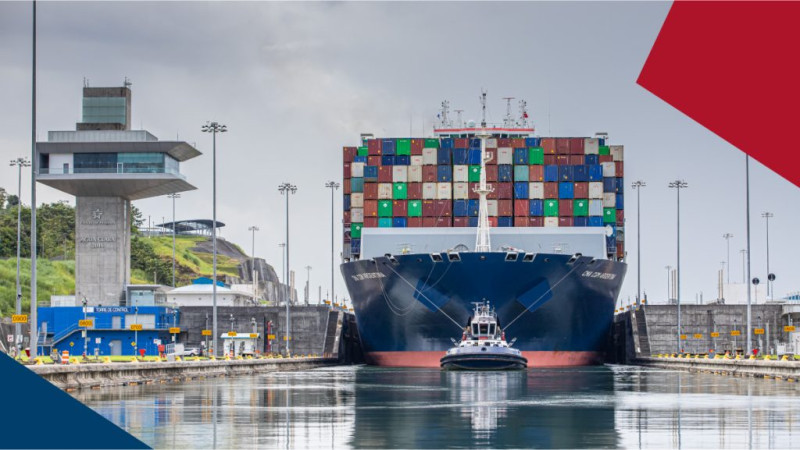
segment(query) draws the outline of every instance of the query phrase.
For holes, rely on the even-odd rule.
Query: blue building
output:
[[[72,355],[82,355],[84,350],[84,339],[79,322],[85,318],[93,321],[92,327],[88,328],[87,335],[88,348],[87,355],[94,355],[96,348],[99,355],[135,355],[138,349],[144,349],[147,355],[158,355],[158,340],[164,344],[171,343],[172,336],[168,329],[180,326],[180,314],[178,309],[161,306],[87,306],[85,314],[82,306],[74,307],[39,307],[37,316],[40,332],[39,351],[46,355],[54,348],[60,353],[65,350]],[[142,331],[131,330],[131,324],[142,324]],[[181,336],[176,336],[179,343]]]

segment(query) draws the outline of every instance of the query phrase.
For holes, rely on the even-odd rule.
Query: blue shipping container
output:
[[[351,178],[351,192],[354,193],[363,193],[364,179],[362,178]]]
[[[471,217],[476,217],[478,216],[479,208],[479,200],[475,199],[471,199],[469,200],[468,201],[468,215]],[[469,225],[472,226],[474,225]]]
[[[603,173],[602,166],[598,164],[588,165],[588,171],[589,181],[602,181]]]
[[[570,199],[574,198],[574,182],[559,182],[559,199]]]
[[[437,168],[437,182],[452,182],[452,166],[446,165],[439,165]]]
[[[588,226],[588,217],[580,216],[578,216],[573,218],[573,226],[580,227],[584,227]]]
[[[403,217],[392,218],[392,227],[398,228],[402,228],[407,227],[407,218]]]
[[[469,219],[468,223],[470,227],[477,227],[478,225],[478,217],[474,217],[470,216]]]
[[[498,227],[513,227],[513,217],[498,217]]]
[[[599,143],[599,146],[605,146],[605,138],[600,138],[598,139]]]
[[[528,165],[528,148],[513,148],[513,163],[519,165]]]
[[[364,178],[368,180],[375,181],[377,180],[378,174],[378,170],[379,172],[378,166],[365,166],[364,169]]]
[[[534,199],[529,201],[529,216],[543,216],[544,213],[543,208],[543,200],[539,199]]]
[[[350,211],[351,207],[351,198],[350,194],[345,194],[343,200],[344,211]]]
[[[440,148],[453,149],[454,147],[454,140],[451,138],[442,138],[440,142]]]
[[[554,165],[545,165],[544,168],[544,182],[554,182],[558,181],[558,166]]]
[[[385,154],[381,156],[381,164],[384,166],[390,166],[394,165],[395,157],[391,155],[385,155]]]
[[[529,165],[514,165],[514,181],[516,182],[529,181]]]
[[[384,155],[394,155],[395,153],[395,141],[392,139],[384,139],[382,141],[381,154]]]
[[[588,154],[590,155],[585,155],[585,164],[588,165],[595,165],[599,164],[599,155],[595,154]]]
[[[588,170],[588,166],[584,165],[575,165],[574,168],[574,182],[585,182],[589,181]]]
[[[391,228],[392,226],[392,218],[379,218],[378,221],[378,227],[383,228]]]
[[[566,181],[574,181],[574,170],[573,166],[569,165],[562,165],[558,167],[559,177],[559,181],[565,182]]]
[[[619,193],[617,194],[616,195],[616,202],[615,207],[618,211],[624,209],[624,201],[623,203],[624,195]]]
[[[481,147],[481,140],[478,138],[473,138],[469,140],[469,147],[472,149],[480,149]]]
[[[360,254],[360,239],[352,239],[351,242],[351,253],[356,254]]]
[[[453,215],[456,217],[464,217],[468,216],[469,210],[469,200],[454,200],[453,205]]]
[[[410,156],[408,155],[396,155],[394,161],[394,165],[403,165],[407,166],[410,165]]]
[[[603,218],[600,216],[589,216],[588,219],[588,226],[593,227],[602,227],[603,225]]]
[[[366,164],[368,161],[368,157],[366,156],[355,156],[353,162]]]
[[[529,182],[514,182],[514,199],[527,199],[529,196]]]
[[[451,163],[452,149],[440,148],[437,153],[437,164],[442,165],[450,165]]]
[[[468,164],[473,165],[477,165],[481,164],[481,154],[480,149],[469,149],[468,152]]]
[[[512,182],[512,165],[498,165],[498,182]]]
[[[467,159],[468,149],[463,149],[457,148],[453,150],[453,165],[464,165],[468,164],[468,157]]]
[[[529,138],[525,138],[525,145],[528,147],[539,147],[540,145],[540,138],[532,137],[527,137]]]
[[[606,193],[614,193],[616,190],[616,178],[612,177],[604,177],[603,180],[603,192]]]
[[[623,194],[624,192],[624,178],[620,177],[617,177],[615,183],[615,192],[619,194]]]

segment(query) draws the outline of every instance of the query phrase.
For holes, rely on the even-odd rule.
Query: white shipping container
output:
[[[437,148],[423,148],[423,165],[437,165]]]
[[[421,166],[423,165],[424,157],[423,155],[412,155],[410,158],[410,165],[413,166]]]
[[[613,161],[611,162],[607,162],[601,163],[603,171],[603,177],[615,177],[615,165]]]
[[[497,148],[497,165],[509,165],[513,163],[513,149],[509,147]]]
[[[488,216],[495,217],[499,216],[498,215],[498,205],[497,200],[487,200],[487,210]]]
[[[378,183],[378,199],[385,200],[392,200],[393,183]]]
[[[599,140],[596,138],[584,138],[584,154],[599,154]]]
[[[616,205],[616,194],[614,193],[604,193],[603,196],[603,207],[610,208],[614,208]]]
[[[437,199],[442,200],[448,199],[452,199],[452,184],[448,182],[437,183]]]
[[[364,193],[351,193],[351,208],[363,208]]]
[[[545,217],[544,220],[544,226],[547,227],[558,227],[559,225],[559,218],[557,217]]]
[[[432,200],[436,199],[437,193],[437,183],[423,183],[423,187],[422,198],[425,200]]]
[[[469,184],[464,182],[453,183],[453,198],[459,200],[468,199],[469,188]]]
[[[589,182],[589,199],[603,199],[603,182]]]
[[[623,161],[623,146],[621,145],[612,145],[614,146],[610,146],[610,153],[612,156],[613,161]]]
[[[543,189],[544,183],[540,182],[530,182],[529,185],[529,199],[543,199]]]
[[[364,168],[365,164],[361,162],[355,162],[351,164],[351,177],[355,178],[357,177],[359,178],[364,176]]]
[[[408,166],[393,166],[393,182],[398,183],[403,183],[408,182]]]
[[[408,182],[422,182],[422,166],[408,166]]]
[[[457,165],[453,167],[453,182],[468,182],[469,170],[469,166],[465,165]]]
[[[497,148],[497,139],[495,138],[488,138],[490,139],[486,139],[486,148],[490,148],[494,149]]]
[[[364,216],[363,209],[364,208],[351,208],[350,212],[351,214],[351,222],[354,223],[363,223]]]
[[[601,200],[591,199],[589,202],[589,216],[598,216],[603,217],[603,201]]]

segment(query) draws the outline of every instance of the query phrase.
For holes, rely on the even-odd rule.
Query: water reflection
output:
[[[603,367],[566,370],[533,370],[525,372],[441,372],[436,370],[347,367],[296,373],[276,373],[228,379],[197,380],[186,383],[137,386],[76,393],[76,397],[155,448],[435,448],[450,447],[541,448],[632,447],[741,448],[780,447],[800,436],[793,426],[800,418],[797,385],[781,381],[726,377],[623,367]]]

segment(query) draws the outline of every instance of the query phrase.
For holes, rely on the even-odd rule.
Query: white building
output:
[[[167,292],[166,297],[168,302],[178,307],[187,306],[211,306],[213,302],[212,297],[213,284],[192,284],[173,289]],[[217,306],[246,306],[255,305],[259,302],[253,300],[252,293],[233,289],[217,285]]]

